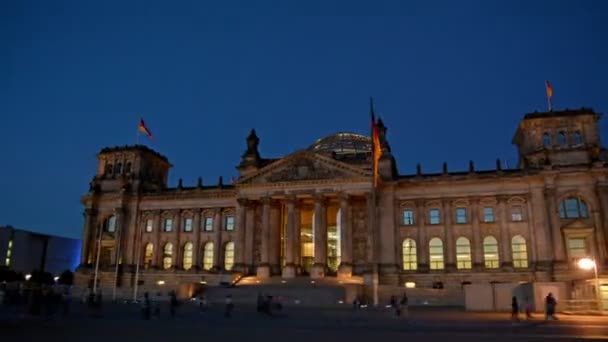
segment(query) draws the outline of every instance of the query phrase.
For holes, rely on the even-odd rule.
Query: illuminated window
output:
[[[490,269],[494,269],[499,268],[499,257],[498,244],[496,239],[492,236],[488,236],[484,238],[483,243],[484,260],[485,268]]]
[[[231,271],[234,265],[234,259],[235,247],[234,242],[229,242],[225,244],[224,259],[224,266],[225,270],[230,271]]]
[[[521,206],[513,206],[511,209],[511,218],[513,222],[518,222],[523,221],[523,210]]]
[[[408,209],[403,211],[403,224],[406,225],[414,225],[414,213],[413,211]]]
[[[170,269],[173,265],[173,246],[171,243],[167,243],[164,247],[163,254],[163,268],[166,269]]]
[[[516,268],[528,268],[528,259],[526,241],[521,235],[517,235],[512,238],[512,250],[513,266]]]
[[[169,218],[168,218],[164,220],[164,232],[172,232],[172,226],[173,220]]]
[[[578,259],[588,257],[585,238],[579,237],[575,238],[569,238],[567,241],[568,249],[570,257],[574,259]]]
[[[192,232],[192,218],[185,218],[184,221],[184,229],[183,227],[184,232]]]
[[[574,197],[570,197],[560,202],[560,218],[589,218],[589,211],[585,201],[581,199]]]
[[[406,288],[414,288],[416,287],[416,283],[414,282],[406,282],[405,285]]]
[[[403,260],[403,270],[417,270],[417,257],[416,242],[411,239],[405,239],[402,244]]]
[[[495,222],[494,209],[493,207],[484,207],[483,210],[484,217],[483,219],[485,223],[491,223]]]
[[[459,224],[463,224],[467,223],[467,213],[466,208],[456,208],[455,211],[456,219],[456,223]]]
[[[145,231],[148,232],[152,232],[153,230],[153,220],[151,219],[147,219],[146,222]]]
[[[234,217],[232,216],[226,216],[225,219],[225,229],[226,231],[230,231],[234,230]]]
[[[429,246],[430,268],[432,270],[439,270],[444,269],[444,257],[443,244],[441,239],[437,238],[430,239]]]
[[[191,242],[187,242],[184,246],[183,255],[183,266],[184,270],[188,270],[192,267],[193,261],[193,245]]]
[[[9,240],[6,254],[5,262],[5,266],[10,266],[12,255],[13,240]]]
[[[543,136],[543,146],[546,147],[551,147],[552,143],[550,134],[548,133],[544,133]]]
[[[440,224],[441,221],[440,216],[440,210],[438,209],[430,209],[429,212],[429,222],[431,225],[435,225]]]
[[[214,250],[214,246],[212,242],[208,242],[204,245],[203,258],[203,269],[206,270],[210,270],[213,266]]]
[[[153,258],[153,245],[152,243],[148,243],[145,247],[144,258],[144,267],[147,268],[151,265]]]
[[[573,135],[573,143],[575,146],[578,145],[582,145],[583,142],[581,133],[579,131],[575,131]]]
[[[566,134],[562,131],[561,131],[558,133],[557,140],[558,145],[562,146],[566,146],[567,144],[566,138]]]
[[[115,232],[116,230],[116,217],[113,215],[108,218],[106,222],[106,231],[109,232]]]
[[[472,269],[471,251],[470,242],[466,237],[459,237],[456,242],[456,257],[457,265],[456,265],[458,269]]]
[[[204,231],[213,231],[213,218],[211,217],[205,217],[204,222]]]

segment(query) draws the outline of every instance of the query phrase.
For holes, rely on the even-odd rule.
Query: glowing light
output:
[[[284,280],[282,280],[281,283],[284,284],[287,282]]]
[[[313,280],[312,279],[311,284],[315,284],[315,281]]]
[[[59,280],[59,276],[55,276],[54,279],[55,283],[56,282]]]
[[[596,266],[596,262],[589,258],[583,258],[578,261],[578,267],[585,270],[590,270],[595,268]]]
[[[201,282],[199,283],[204,285],[208,283],[205,281],[199,281]]]
[[[339,304],[343,304],[345,303],[341,300],[339,300],[338,302]]]
[[[25,280],[28,281],[29,281],[32,276],[31,274],[26,274],[25,276]]]
[[[414,288],[416,287],[416,283],[414,282],[406,282],[405,285],[406,288]]]
[[[163,280],[159,280],[158,282],[157,280],[157,285],[164,285],[165,283],[165,281]]]

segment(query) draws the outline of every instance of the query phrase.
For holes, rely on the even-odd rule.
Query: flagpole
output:
[[[371,194],[372,207],[370,221],[371,238],[370,245],[371,245],[370,252],[370,259],[372,263],[371,275],[372,279],[373,306],[377,306],[379,302],[378,293],[378,268],[376,260],[376,240],[375,236],[377,216],[377,196],[376,191],[377,183],[377,167],[378,169],[375,143],[376,125],[373,98],[370,96],[371,133],[372,145],[372,171]]]
[[[117,284],[119,267],[119,263],[121,255],[121,247],[122,231],[123,225],[121,221],[123,220],[123,215],[119,215],[120,221],[119,219],[116,223],[118,226],[117,232],[118,236],[118,243],[116,249],[117,249],[115,259],[116,257],[115,264],[115,269],[113,287],[112,300],[115,301],[116,299]]]

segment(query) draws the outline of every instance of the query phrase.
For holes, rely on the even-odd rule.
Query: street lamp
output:
[[[597,265],[594,259],[588,258],[583,258],[578,261],[578,267],[584,270],[589,270],[593,269],[594,270],[595,282],[595,294],[598,307],[598,311],[602,311],[603,307],[602,309],[600,294],[599,289],[599,281],[598,276]]]

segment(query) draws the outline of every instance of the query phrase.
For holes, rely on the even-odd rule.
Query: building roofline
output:
[[[137,145],[129,145],[109,147],[104,147],[99,151],[98,155],[116,152],[133,151],[137,151],[149,153],[161,159],[169,164],[170,163],[167,157],[152,149],[144,145],[135,144]]]

